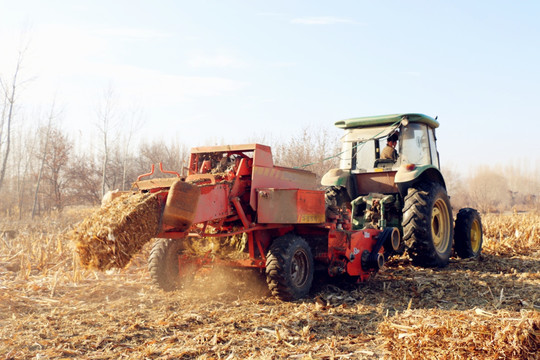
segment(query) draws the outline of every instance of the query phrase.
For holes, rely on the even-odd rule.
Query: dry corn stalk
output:
[[[224,259],[242,259],[249,256],[246,252],[248,238],[247,233],[243,233],[225,237],[185,238],[184,243],[186,247],[186,254],[198,257],[209,255]],[[215,233],[218,231],[209,225],[206,231],[209,233]],[[236,227],[231,230],[235,231],[239,229]]]
[[[378,327],[379,333],[385,337],[384,347],[389,359],[401,359],[405,357],[419,359],[443,358],[450,359],[475,358],[491,358],[536,359],[537,352],[540,348],[540,315],[535,311],[524,310],[520,313],[501,310],[494,312],[489,312],[478,309],[465,311],[419,310],[407,311],[403,314],[390,318],[386,318]]]
[[[540,252],[540,214],[527,213],[525,214],[501,215],[502,214],[489,214],[483,215],[482,219],[484,234],[484,250],[497,255],[506,255],[510,256],[521,255],[530,255]]]
[[[124,194],[99,209],[89,217],[77,225],[72,233],[72,237],[76,242],[76,250],[83,266],[100,270],[107,270],[113,268],[124,268],[135,254],[158,232],[161,213],[159,201],[155,194],[141,193],[134,194]]]

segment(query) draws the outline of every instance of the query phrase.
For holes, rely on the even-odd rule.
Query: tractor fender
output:
[[[351,174],[349,170],[345,170],[336,168],[330,170],[322,177],[321,181],[321,185],[328,187],[331,186],[347,186],[348,180]]]
[[[408,165],[402,165],[396,173],[394,181],[398,188],[402,196],[406,195],[408,188],[421,181],[436,182],[442,185],[446,191],[446,185],[442,174],[438,168],[432,165],[427,165],[415,166],[414,169],[408,169]]]

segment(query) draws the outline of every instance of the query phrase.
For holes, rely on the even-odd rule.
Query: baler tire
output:
[[[481,219],[480,214],[475,209],[469,208],[463,208],[458,212],[455,223],[454,248],[458,256],[463,259],[470,258],[475,258],[479,256],[482,249],[483,239]]]
[[[430,183],[424,182],[408,189],[403,210],[403,239],[414,264],[426,267],[444,267],[448,265],[452,250],[453,236],[453,220],[451,206],[445,188],[438,183]]]
[[[266,278],[268,286],[272,294],[282,300],[288,301],[297,300],[308,295],[313,281],[314,267],[314,262],[311,250],[307,242],[301,237],[293,233],[289,233],[274,240],[268,252],[266,262]]]
[[[153,283],[165,291],[172,291],[178,289],[180,286],[180,277],[178,261],[178,255],[182,246],[181,241],[176,239],[157,239],[151,250],[148,261],[148,269]]]

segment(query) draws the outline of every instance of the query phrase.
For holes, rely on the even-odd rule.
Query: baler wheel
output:
[[[462,208],[457,215],[455,225],[455,233],[454,237],[455,243],[455,250],[460,258],[472,258],[477,257],[481,254],[483,240],[481,218],[479,213],[475,209],[469,208]]]
[[[182,247],[181,241],[176,239],[157,239],[151,250],[148,261],[148,268],[153,283],[165,291],[172,291],[179,288],[181,279],[179,269],[178,255]]]
[[[403,221],[404,241],[408,247],[409,252],[414,264],[429,267],[444,267],[448,264],[452,249],[453,237],[453,220],[451,207],[446,191],[443,186],[438,183],[430,183],[424,182],[408,189],[408,193],[405,199],[405,205],[403,209]]]
[[[314,263],[311,250],[307,242],[301,237],[295,234],[289,233],[274,240],[268,252],[266,263],[266,279],[270,290],[274,296],[287,301],[299,299],[308,295],[313,281]]]

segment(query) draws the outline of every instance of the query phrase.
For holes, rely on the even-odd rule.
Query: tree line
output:
[[[36,128],[35,122],[25,122],[24,115],[16,111],[20,109],[19,90],[21,85],[20,72],[24,58],[24,51],[20,51],[11,77],[0,77],[0,205],[0,213],[18,217],[35,216],[53,211],[61,211],[68,205],[98,205],[106,191],[115,189],[124,190],[130,189],[137,176],[148,172],[151,164],[163,163],[164,168],[182,173],[187,163],[189,152],[187,146],[173,139],[136,142],[137,132],[145,122],[141,110],[135,106],[127,113],[118,110],[113,89],[110,85],[104,93],[95,114],[96,146],[79,146],[63,128],[60,119],[61,115],[53,103]],[[512,165],[505,168],[497,167],[483,167],[466,177],[451,169],[442,169],[454,208],[473,206],[484,212],[497,211],[539,209],[540,182],[537,175],[538,169]],[[310,127],[277,141],[266,136],[260,136],[243,142],[257,142],[272,146],[275,164],[304,168],[316,173],[319,181],[326,171],[338,166],[338,158],[332,156],[340,152],[339,134],[328,134],[327,130]]]
[[[138,176],[149,172],[151,164],[163,163],[163,168],[181,173],[187,164],[189,153],[187,146],[176,141],[157,140],[142,142],[135,146],[126,147],[126,140],[109,142],[106,149],[104,143],[94,151],[76,151],[75,142],[58,124],[51,122],[40,127],[33,133],[22,129],[12,132],[11,149],[6,168],[6,176],[2,183],[0,209],[5,214],[22,217],[39,215],[53,211],[61,211],[68,205],[98,205],[105,191],[116,189],[128,191]],[[332,144],[319,132],[304,130],[303,134],[273,145],[274,161],[278,164],[286,166],[310,165],[305,168],[316,172],[320,178],[327,168],[335,166],[335,161],[323,162],[323,155],[333,152],[337,143]],[[112,133],[107,133],[113,139]]]
[[[67,206],[78,205],[97,205],[108,190],[129,190],[139,175],[148,173],[152,164],[162,163],[165,169],[183,173],[187,165],[189,150],[187,146],[173,139],[151,140],[136,142],[137,132],[145,121],[140,110],[134,110],[127,114],[120,112],[116,105],[114,93],[110,87],[106,90],[95,114],[95,124],[96,132],[90,145],[87,138],[83,147],[67,133],[59,119],[61,115],[53,103],[48,113],[40,116],[41,120],[36,130],[35,122],[25,122],[22,115],[13,113],[10,109],[17,105],[12,90],[17,89],[17,83],[11,87],[2,87],[2,112],[0,126],[0,152],[1,164],[0,191],[2,195],[0,203],[0,212],[9,216],[33,217],[53,211],[60,212]],[[319,180],[326,170],[337,165],[337,158],[324,161],[325,155],[339,152],[339,136],[328,137],[323,129],[303,129],[300,134],[291,136],[287,139],[276,141],[264,136],[248,140],[243,142],[258,142],[273,146],[274,162],[283,166],[300,167],[316,172]]]
[[[30,127],[17,127],[11,132],[10,151],[4,170],[5,174],[0,185],[1,189],[0,212],[17,217],[35,216],[53,211],[61,211],[64,207],[72,205],[98,205],[105,191],[116,189],[128,191],[138,176],[149,171],[151,164],[163,163],[164,168],[182,173],[186,166],[190,150],[186,145],[174,140],[168,142],[163,139],[130,144],[129,132],[102,131],[101,136],[106,132],[110,141],[105,148],[104,137],[101,146],[96,146],[93,151],[83,148],[77,149],[75,142],[62,128],[61,124],[51,120],[55,115],[51,112],[47,121],[35,131],[29,131]],[[443,172],[452,203],[455,208],[474,207],[484,212],[539,209],[540,182],[532,173],[514,165],[502,169],[498,167],[483,167],[468,176],[463,176],[459,172],[443,168]],[[321,129],[307,128],[285,140],[253,139],[253,142],[261,142],[272,146],[275,163],[284,166],[301,167],[316,173],[318,180],[330,169],[338,166],[338,158],[329,158],[339,152],[339,136],[328,136]],[[6,159],[6,146],[0,154]]]
[[[12,74],[0,73],[0,194],[0,213],[18,217],[35,216],[53,211],[61,211],[68,205],[98,205],[107,190],[129,190],[138,175],[149,172],[151,164],[162,162],[165,169],[183,172],[189,153],[187,146],[173,139],[165,139],[137,142],[137,133],[145,122],[141,108],[134,106],[128,111],[120,109],[112,85],[105,90],[95,112],[95,124],[96,133],[91,140],[76,141],[65,131],[61,121],[62,115],[53,101],[48,111],[44,114],[28,116],[24,101],[23,89],[32,82],[21,76],[27,45],[20,48]],[[285,166],[300,166],[317,173],[320,178],[328,168],[337,166],[337,159],[322,161],[327,153],[337,153],[339,148],[339,137],[326,137],[326,132],[319,129],[304,129],[299,135],[294,134],[284,140],[274,141],[265,135],[243,142],[258,142],[273,146],[274,161]]]
[[[537,168],[521,164],[511,164],[504,166],[498,164],[487,166],[483,166],[476,169],[465,177],[453,169],[442,170],[444,175],[453,207],[457,209],[464,207],[474,207],[483,213],[513,211],[540,211],[540,181]]]

